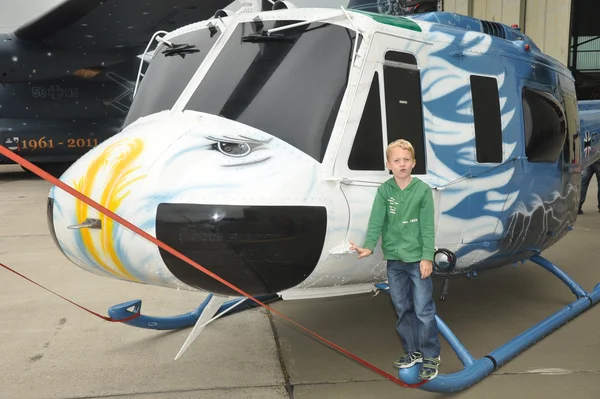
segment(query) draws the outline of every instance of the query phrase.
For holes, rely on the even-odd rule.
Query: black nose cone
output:
[[[251,295],[260,295],[274,293],[296,286],[307,278],[314,270],[322,253],[327,225],[327,208],[315,206],[253,206],[178,204],[160,204],[157,211],[156,224],[157,238],[219,276]],[[239,294],[201,271],[161,249],[160,253],[169,270],[181,281],[191,286],[219,294],[235,295]]]

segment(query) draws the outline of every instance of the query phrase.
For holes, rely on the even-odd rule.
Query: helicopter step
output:
[[[140,314],[138,317],[122,322],[130,326],[147,329],[162,330],[171,330],[187,328],[195,325],[213,298],[213,294],[209,294],[199,306],[198,308],[193,311],[181,315],[173,316],[150,316]],[[137,299],[109,307],[108,313],[111,318],[117,320],[122,320],[141,312],[142,300]],[[220,314],[224,313],[231,314],[258,306],[254,301],[245,301],[247,298],[241,297],[223,302],[215,313]],[[276,294],[258,296],[255,298],[264,303],[269,303],[281,298]],[[238,303],[244,301],[243,305]]]
[[[443,393],[460,391],[478,382],[529,347],[600,301],[600,282],[591,292],[587,292],[564,272],[545,258],[536,255],[528,259],[541,266],[556,276],[568,286],[577,298],[576,300],[565,307],[488,354],[479,359],[475,359],[463,345],[441,318],[436,316],[438,330],[456,353],[465,368],[461,371],[450,374],[441,374],[419,387],[424,390]],[[399,370],[399,378],[410,384],[418,383],[418,366]]]
[[[440,299],[441,301],[445,301],[447,298],[449,286],[449,279],[446,278],[444,281],[441,294],[440,295]]]

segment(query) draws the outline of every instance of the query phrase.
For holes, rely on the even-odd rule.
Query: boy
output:
[[[393,364],[398,368],[407,368],[422,362],[419,374],[420,380],[429,380],[436,377],[441,363],[437,326],[435,318],[436,308],[432,296],[432,264],[434,252],[434,208],[432,190],[426,183],[410,175],[416,163],[413,146],[407,141],[400,139],[389,144],[386,151],[386,167],[392,171],[393,176],[378,188],[371,212],[365,243],[362,248],[351,242],[350,250],[356,250],[359,259],[370,256],[381,235],[384,258],[387,262],[388,283],[392,301],[398,316],[397,328],[405,353]]]

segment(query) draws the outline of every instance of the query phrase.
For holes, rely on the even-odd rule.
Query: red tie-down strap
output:
[[[128,321],[134,319],[140,315],[139,311],[134,314],[133,315],[123,319],[113,319],[110,317],[102,315],[87,308],[74,302],[63,296],[45,287],[11,268],[1,263],[0,262],[0,266],[7,270],[19,276],[43,289],[78,307],[83,310],[87,312],[104,320],[111,322],[123,322]]]
[[[382,370],[314,332],[294,321],[230,283],[164,243],[139,228],[103,206],[64,183],[18,155],[9,150],[0,144],[0,153],[15,162],[56,186],[120,224],[178,258],[182,260],[228,287],[249,299],[278,316],[338,351],[349,357],[387,379],[403,387],[416,388],[426,383],[426,379],[416,384],[408,384],[396,377]],[[93,314],[99,315],[65,298],[61,297],[73,304]],[[124,320],[114,320],[103,316],[99,316],[106,320],[113,321],[126,321]],[[22,277],[27,278],[19,273],[16,273]],[[33,282],[31,279],[26,280]],[[139,316],[135,315],[130,318]]]

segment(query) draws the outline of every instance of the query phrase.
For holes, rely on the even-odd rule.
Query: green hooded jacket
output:
[[[429,260],[433,261],[435,232],[434,231],[434,205],[432,191],[428,184],[414,177],[407,187],[403,190],[399,188],[393,177],[379,187],[373,203],[365,242],[363,247],[373,251],[382,234],[382,249],[385,260],[400,260],[406,262],[415,262],[423,260]]]

